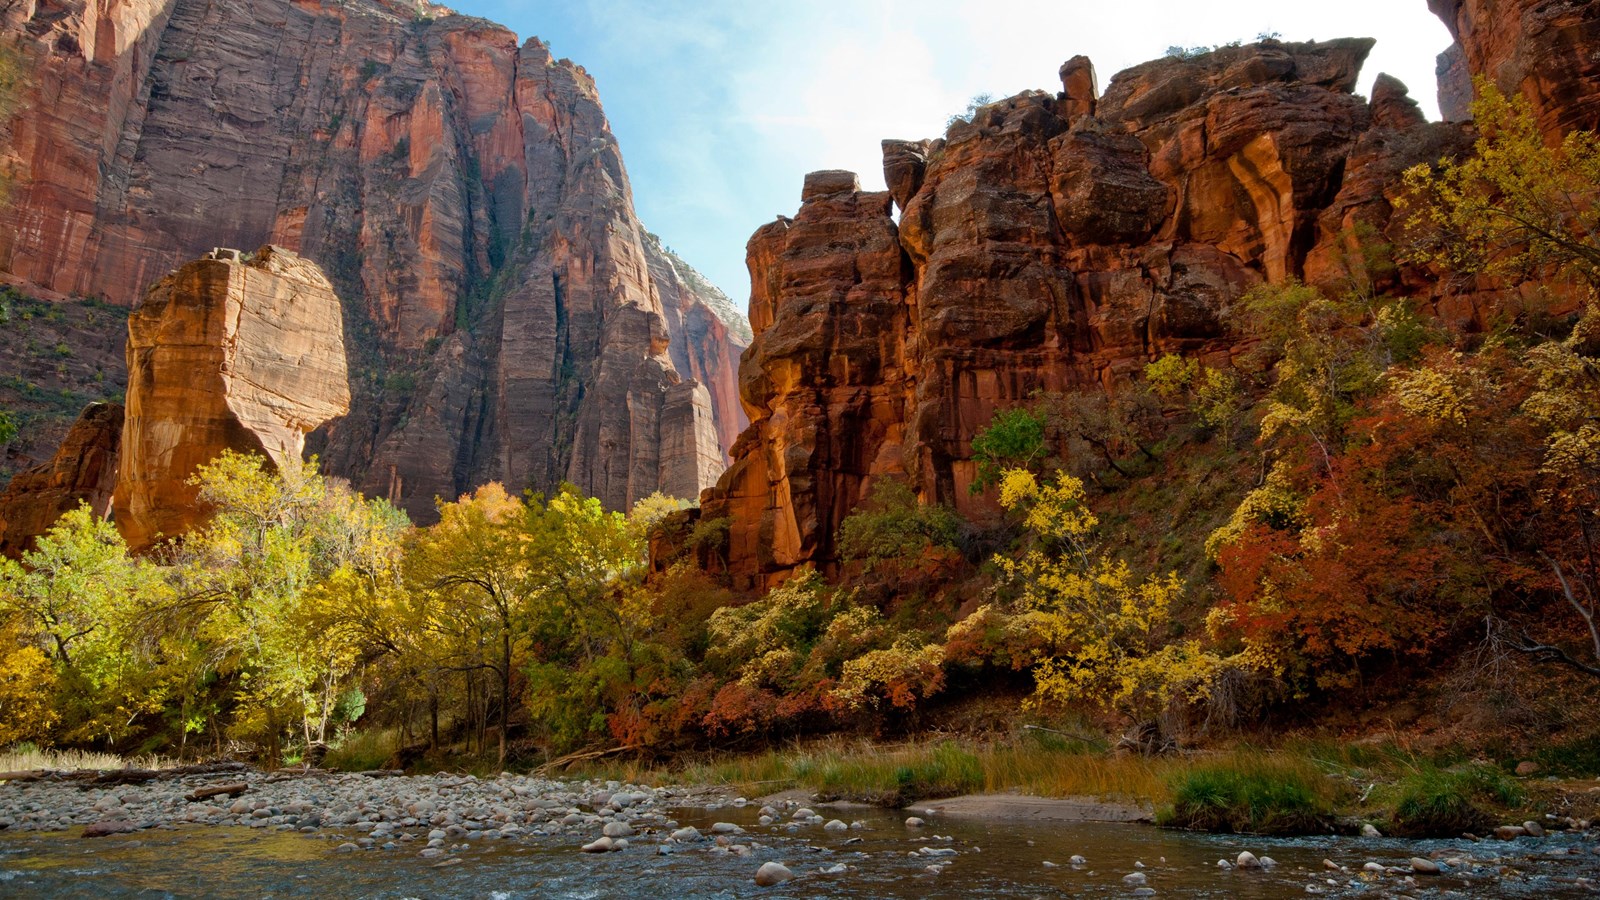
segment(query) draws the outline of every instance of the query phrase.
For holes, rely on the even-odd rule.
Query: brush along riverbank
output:
[[[1600,793],[1592,780],[1520,776],[1500,765],[1449,751],[1422,755],[1391,744],[1366,745],[1307,741],[1272,748],[1246,747],[1147,756],[1111,752],[1088,741],[1026,731],[1014,740],[991,742],[949,740],[900,744],[829,740],[747,755],[728,755],[661,766],[621,763],[583,768],[580,774],[662,785],[704,785],[751,797],[805,797],[819,802],[844,801],[889,807],[940,808],[953,814],[1088,821],[1150,821],[1173,828],[1266,835],[1383,833],[1413,837],[1491,836],[1497,828],[1534,823],[1541,829],[1586,829],[1600,810]]]

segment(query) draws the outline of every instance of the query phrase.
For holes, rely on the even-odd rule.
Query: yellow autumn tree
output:
[[[1042,651],[1034,667],[1036,705],[1083,705],[1114,710],[1143,721],[1157,717],[1174,701],[1204,700],[1223,662],[1195,641],[1171,637],[1172,610],[1183,594],[1183,585],[1175,573],[1138,579],[1127,564],[1102,550],[1095,539],[1096,518],[1086,505],[1082,481],[1061,472],[1046,484],[1024,469],[1007,470],[1000,483],[1000,504],[1021,518],[1032,544],[1019,556],[995,560],[1019,592],[1014,615],[1039,639]]]

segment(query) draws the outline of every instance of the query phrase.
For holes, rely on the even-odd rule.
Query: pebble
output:
[[[782,863],[773,861],[768,861],[759,867],[754,877],[755,884],[763,887],[776,885],[791,879],[794,873]]]
[[[1412,857],[1409,862],[1412,871],[1418,874],[1437,875],[1441,873],[1441,868],[1439,864],[1429,859],[1418,857]]]

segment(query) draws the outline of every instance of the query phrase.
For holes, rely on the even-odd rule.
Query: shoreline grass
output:
[[[178,765],[178,761],[154,755],[126,757],[111,753],[70,749],[43,749],[25,743],[0,750],[0,772],[18,772],[38,770],[64,771],[113,770],[130,768],[149,769],[165,769]]]
[[[1358,746],[1292,742],[1276,748],[1240,747],[1150,757],[1111,754],[1091,743],[1051,741],[1046,737],[1025,732],[997,741],[949,740],[884,745],[862,740],[826,739],[780,749],[661,766],[619,761],[585,766],[566,773],[568,777],[721,787],[753,798],[797,788],[812,791],[822,800],[847,800],[893,807],[962,794],[1017,793],[1044,798],[1084,798],[1135,805],[1154,811],[1156,823],[1169,827],[1254,834],[1305,834],[1356,830],[1363,822],[1377,823],[1387,834],[1462,833],[1462,822],[1483,829],[1498,815],[1511,815],[1527,799],[1512,777],[1494,766],[1443,757],[1424,757],[1393,745]]]

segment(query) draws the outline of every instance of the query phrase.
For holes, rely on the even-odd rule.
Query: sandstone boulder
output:
[[[204,519],[193,487],[187,483],[197,468],[226,450],[259,453],[278,466],[300,464],[307,433],[349,410],[350,401],[340,301],[317,265],[270,244],[243,261],[225,250],[186,265],[154,285],[129,319],[127,408],[115,500],[115,521],[131,548],[144,549],[162,537],[179,536]]]

